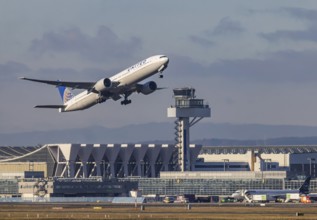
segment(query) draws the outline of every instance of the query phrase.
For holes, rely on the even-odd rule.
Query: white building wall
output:
[[[229,169],[230,167],[230,162],[233,163],[237,164],[239,162],[243,163],[247,162],[249,164],[249,168],[251,168],[252,159],[252,155],[251,151],[249,151],[244,154],[202,154],[197,157],[199,158],[203,158],[205,162],[229,163]],[[284,167],[289,167],[290,165],[290,154],[261,154],[262,161],[262,163],[260,158],[258,157],[257,156],[254,165],[254,171],[258,171],[265,170],[270,167],[269,163],[273,164],[277,163],[279,167],[283,168]],[[232,168],[228,170],[233,170]],[[317,155],[316,158],[317,160]]]

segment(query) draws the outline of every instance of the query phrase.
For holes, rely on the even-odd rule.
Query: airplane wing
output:
[[[93,88],[96,82],[75,82],[65,81],[61,81],[55,80],[57,81],[49,80],[43,80],[28,78],[24,77],[20,77],[20,79],[25,80],[31,81],[48,84],[58,86],[63,86],[75,89],[88,89],[86,90]]]
[[[36,105],[38,106],[34,106],[34,108],[53,108],[54,109],[63,108],[66,106],[62,105]]]

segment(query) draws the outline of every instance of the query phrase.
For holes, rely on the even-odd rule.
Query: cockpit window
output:
[[[160,58],[166,58],[166,56],[160,56]]]

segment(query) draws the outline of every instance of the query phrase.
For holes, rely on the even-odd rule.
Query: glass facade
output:
[[[305,180],[268,179],[197,179],[173,179],[151,178],[123,178],[118,180],[118,185],[122,184],[128,188],[137,188],[136,183],[138,186],[138,190],[144,195],[156,194],[161,195],[180,195],[184,194],[207,195],[212,195],[229,196],[237,190],[242,189],[298,189]],[[0,178],[0,194],[4,195],[11,194],[15,195],[18,194],[18,179],[2,180]],[[66,183],[60,184],[54,183],[54,193],[58,193],[57,189],[61,186],[66,187],[78,188],[74,184],[70,182],[68,186]],[[310,181],[310,193],[317,193],[317,180],[315,179]],[[88,183],[89,187],[93,188],[101,194],[104,187],[99,188],[94,183]],[[108,183],[106,187],[108,191],[108,185],[112,183]],[[87,189],[81,188],[87,193]],[[98,183],[102,185],[104,183],[100,182]]]
[[[186,100],[180,99],[182,100],[178,100],[174,101],[176,102],[175,106],[181,108],[183,107],[186,108],[203,107],[204,107],[204,100],[202,99],[188,99],[190,100],[184,99]]]
[[[11,194],[15,195],[18,194],[18,180],[16,179],[0,179],[0,194],[9,195],[7,194],[13,195]]]
[[[150,178],[140,178],[133,181],[138,181],[139,189],[143,195],[153,194],[166,195],[180,195],[185,194],[208,195],[221,195],[228,196],[237,190],[242,189],[298,189],[305,180],[295,180],[273,179],[205,179],[172,179]],[[317,180],[311,180],[310,191],[312,193],[317,193]]]

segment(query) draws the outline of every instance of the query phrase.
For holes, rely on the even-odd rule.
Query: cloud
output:
[[[4,64],[0,64],[0,79],[4,81],[12,79],[16,80],[16,78],[30,71],[30,69],[27,65],[13,61],[10,61]]]
[[[201,45],[203,47],[212,47],[214,44],[214,42],[202,37],[197,36],[193,35],[189,37],[191,41],[192,42],[196,44]]]
[[[281,12],[289,14],[292,18],[301,19],[307,21],[308,21],[309,27],[304,30],[278,30],[274,32],[268,33],[260,33],[259,36],[271,42],[274,42],[282,40],[304,41],[311,41],[316,42],[317,40],[317,25],[315,24],[317,19],[317,10],[306,9],[302,8],[286,7],[282,8],[281,8],[277,11],[280,15]]]
[[[253,81],[270,82],[276,83],[291,82],[304,82],[317,81],[317,74],[315,74],[315,70],[317,69],[317,65],[316,61],[317,57],[317,51],[305,51],[301,52],[291,51],[284,51],[280,52],[271,54],[266,58],[262,60],[253,59],[231,60],[226,60],[221,62],[215,63],[210,67],[211,71],[219,74],[223,74],[228,77],[238,78],[236,79],[242,78]]]
[[[232,20],[230,17],[224,17],[226,18],[222,18],[217,25],[210,33],[212,35],[224,35],[239,34],[244,32],[245,30],[239,22],[237,21]]]
[[[116,60],[114,59],[129,57],[137,51],[142,47],[142,41],[136,37],[132,37],[127,40],[123,40],[118,36],[109,28],[105,26],[100,26],[95,36],[90,36],[84,33],[77,27],[67,29],[57,32],[48,32],[43,34],[42,38],[33,40],[29,49],[35,56],[40,57],[47,53],[59,53],[72,52],[78,54],[83,58],[96,62],[103,62],[107,60]]]
[[[281,8],[262,9],[248,9],[247,12],[251,15],[265,14],[271,16],[272,14],[277,15],[281,15],[285,16],[287,13],[288,17],[289,15],[293,18],[307,20],[305,21],[315,22],[317,18],[317,10],[312,9],[308,9],[297,7],[279,7]]]
[[[104,77],[109,77],[114,74],[118,72],[118,70],[112,70],[105,72],[105,70],[97,68],[86,68],[78,71],[78,70],[71,68],[41,68],[34,72],[35,73],[33,77],[40,78],[50,79],[55,80],[60,80],[81,81],[96,81]]]
[[[284,7],[286,8],[282,8],[281,11],[284,12],[288,13],[292,16],[297,18],[304,19],[309,21],[314,22],[317,20],[317,10],[308,9],[300,8],[288,7]]]
[[[283,40],[287,39],[297,41],[311,41],[316,42],[317,40],[317,26],[312,26],[305,30],[292,31],[290,30],[280,30],[275,32],[269,33],[263,33],[259,34],[259,36],[271,42],[280,41],[278,40]]]
[[[249,82],[279,83],[288,82],[317,82],[317,74],[315,73],[317,68],[317,51],[303,51],[299,52],[288,50],[275,53],[267,54],[265,58],[261,59],[256,59],[252,58],[246,59],[229,59],[217,61],[207,65],[203,65],[191,58],[186,56],[174,55],[169,55],[170,60],[168,72],[174,73],[170,75],[175,78],[182,77],[196,77],[217,77],[228,78],[234,80],[241,80]],[[72,68],[42,68],[35,70],[30,70],[27,65],[11,61],[5,64],[0,64],[0,79],[4,82],[12,79],[16,80],[20,76],[27,76],[36,78],[51,79],[70,80],[81,79],[78,81],[95,81],[103,77],[108,77],[120,70],[110,70],[106,71],[98,68],[86,68],[81,70],[77,70]]]
[[[207,69],[200,64],[196,62],[191,58],[186,56],[176,55],[171,55],[169,56],[170,60],[168,70],[170,72],[174,74],[170,75],[176,77],[193,76],[191,75],[204,76],[206,73],[207,75]]]
[[[215,76],[220,77],[229,78],[236,81],[241,80],[247,82],[275,83],[294,82],[298,83],[313,82],[317,82],[317,74],[315,73],[317,68],[317,51],[304,51],[300,52],[292,51],[281,51],[283,52],[273,53],[268,55],[263,59],[247,59],[225,60],[218,61],[206,66],[201,65],[189,58],[176,56],[172,57],[169,67],[169,71],[177,74],[178,72],[183,76],[207,77],[207,76],[211,77]]]
[[[245,30],[239,22],[233,20],[229,17],[224,17],[226,18],[222,18],[216,26],[216,27],[209,30],[202,31],[204,32],[198,36],[196,35],[192,35],[189,37],[190,41],[194,43],[203,47],[210,47],[215,45],[215,42],[209,39],[219,36],[235,36],[235,35],[243,33]]]

